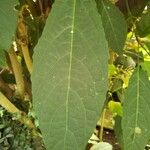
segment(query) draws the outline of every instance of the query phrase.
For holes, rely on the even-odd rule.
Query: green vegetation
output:
[[[98,146],[100,150],[107,146],[117,150],[121,149],[126,150],[143,150],[150,141],[150,91],[150,19],[150,2],[147,0],[90,0],[35,0],[6,0],[0,2],[0,18],[1,22],[0,27],[0,150],[46,150],[96,150]],[[108,141],[107,133],[111,137]],[[94,145],[92,139],[96,142]]]

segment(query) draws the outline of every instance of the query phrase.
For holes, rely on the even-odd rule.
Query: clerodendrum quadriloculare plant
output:
[[[149,36],[150,14],[148,1],[118,0],[117,2],[108,0],[55,0],[55,2],[48,0],[36,0],[38,1],[19,0],[19,4],[14,12],[14,7],[18,2],[16,1],[8,0],[5,2],[0,1],[0,18],[2,22],[0,25],[0,105],[6,109],[11,114],[19,114],[18,121],[29,128],[32,138],[36,139],[41,133],[47,150],[60,150],[84,150],[91,135],[105,107],[105,114],[101,119],[101,125],[100,140],[102,140],[103,128],[106,117],[108,112],[115,117],[116,123],[111,129],[115,131],[121,148],[125,150],[143,150],[150,138],[150,122],[149,115],[150,111],[149,90],[150,85],[148,77],[150,76],[149,67],[150,67],[149,46],[150,41]],[[39,122],[39,127],[36,126],[35,116],[33,114],[32,105]],[[30,148],[37,149],[39,147],[32,143]],[[40,128],[40,134],[37,128]],[[40,143],[42,150],[42,143]]]

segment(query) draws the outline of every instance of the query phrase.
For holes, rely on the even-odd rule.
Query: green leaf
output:
[[[122,117],[122,106],[120,102],[110,101],[109,100],[108,107],[109,109],[114,115],[118,115]]]
[[[8,50],[10,45],[13,38],[13,36],[15,32],[17,20],[17,12],[14,8],[15,4],[17,4],[18,1],[16,0],[4,0],[6,1],[0,0],[0,22],[1,20],[0,27],[0,49]]]
[[[137,23],[136,28],[136,32],[140,37],[144,37],[148,35],[149,33],[150,35],[150,11],[148,11],[148,12],[142,15],[140,21]]]
[[[109,77],[113,76],[113,75],[117,74],[117,68],[113,65],[115,64],[109,64],[108,67],[108,73]]]
[[[126,92],[125,93],[125,97],[123,105],[123,111],[122,126],[123,132],[124,146],[124,150],[143,150],[147,143],[149,139],[150,135],[150,116],[149,118],[150,110],[150,102],[149,97],[150,99],[150,93],[149,91],[150,87],[150,83],[146,74],[141,68],[138,68],[133,74],[130,80],[129,86]]]
[[[115,6],[108,0],[96,0],[97,4],[98,10],[101,16],[104,29],[105,30],[106,38],[108,41],[109,47],[119,54],[121,54],[123,51],[123,49],[127,34],[127,27],[126,22],[123,15],[116,6]]]
[[[96,10],[96,3],[92,0],[56,0],[50,15],[48,19],[44,30],[42,36],[37,45],[34,52],[34,67],[32,77],[34,109],[39,119],[39,124],[43,134],[44,139],[47,149],[56,150],[60,149],[63,150],[81,150],[85,149],[86,144],[92,133],[99,118],[99,115],[102,110],[104,104],[107,87],[108,47],[101,21],[100,16]]]
[[[5,55],[5,51],[1,50],[0,51],[0,67],[2,67],[6,65]]]
[[[121,146],[122,148],[123,146],[123,137],[121,124],[122,118],[121,116],[117,116],[113,119],[115,120],[115,124],[114,128],[115,134],[119,143]]]
[[[113,92],[120,91],[118,90],[122,89],[123,84],[123,80],[119,78],[115,78],[113,81],[113,84],[111,90]]]
[[[146,71],[149,77],[150,77],[150,61],[143,61],[145,62],[141,64],[141,65],[144,71],[145,70]]]

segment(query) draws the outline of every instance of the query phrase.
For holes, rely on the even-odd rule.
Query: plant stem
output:
[[[104,121],[106,109],[104,108],[102,115],[101,122],[100,135],[100,142],[104,141],[103,140],[103,133]]]
[[[18,40],[18,44],[22,47],[21,48],[25,62],[28,70],[31,75],[32,71],[32,59],[31,59],[28,47],[28,35],[25,22],[24,19],[23,12],[27,10],[29,11],[28,7],[25,5],[26,6],[22,7],[22,9],[20,13],[20,16],[18,24],[19,37],[20,36]]]
[[[135,35],[136,39],[136,41],[137,41],[139,46],[137,47],[139,48],[140,45],[146,52],[150,57],[150,53],[149,50],[146,49],[139,39],[139,37]]]
[[[7,99],[7,96],[6,98],[0,90],[0,105],[4,108],[9,112],[14,113],[19,113],[17,112],[21,113],[21,111],[13,104]]]
[[[17,86],[16,90],[16,94],[22,98],[23,100],[25,93],[25,88],[24,81],[23,77],[22,70],[21,66],[18,61],[17,58],[16,54],[13,48],[11,48],[8,54],[9,54],[10,59],[12,67],[16,81],[16,88]]]
[[[12,113],[16,113],[20,114],[21,117],[19,119],[20,122],[24,124],[29,128],[31,129],[35,129],[35,127],[31,120],[24,115],[22,114],[26,114],[25,113],[21,111],[13,104],[7,99],[8,98],[4,96],[2,92],[0,92],[0,105],[4,108],[9,112]]]
[[[31,56],[30,58],[29,50],[27,44],[21,42],[21,47],[24,59],[27,67],[30,74],[32,73],[32,65],[33,67]]]

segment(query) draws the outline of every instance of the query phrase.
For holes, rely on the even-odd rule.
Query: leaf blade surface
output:
[[[66,0],[64,1],[58,0],[54,3],[52,11],[48,19],[42,36],[35,50],[34,59],[34,69],[32,77],[33,89],[33,98],[35,111],[39,117],[40,127],[42,131],[47,148],[48,149],[56,150],[60,149],[67,150],[81,150],[85,148],[87,142],[90,137],[98,119],[104,103],[107,86],[107,70],[108,48],[103,29],[99,15],[96,10],[96,6],[94,2],[90,0]]]
[[[5,52],[2,50],[0,50],[0,67],[4,67],[6,65]]]
[[[112,4],[109,0],[96,0],[97,4],[98,10],[102,18],[102,23],[105,31],[107,42],[108,40],[109,47],[119,54],[122,54],[124,45],[126,39],[127,33],[127,27],[126,22],[123,15],[116,6]]]
[[[13,38],[13,36],[15,32],[17,21],[17,11],[14,10],[15,4],[17,4],[18,1],[16,0],[7,0],[3,1],[1,0],[0,3],[0,21],[1,19],[0,28],[0,49],[4,50],[8,50]]]
[[[150,90],[150,83],[146,74],[141,68],[138,68],[133,74],[131,78],[130,83],[128,89],[125,94],[125,98],[123,108],[122,128],[123,130],[124,150],[130,150],[137,149],[141,150],[144,149],[149,139],[150,132],[150,128],[149,123],[150,125],[150,116],[149,118],[150,110],[149,108],[150,104],[149,98],[150,96],[149,88]]]

